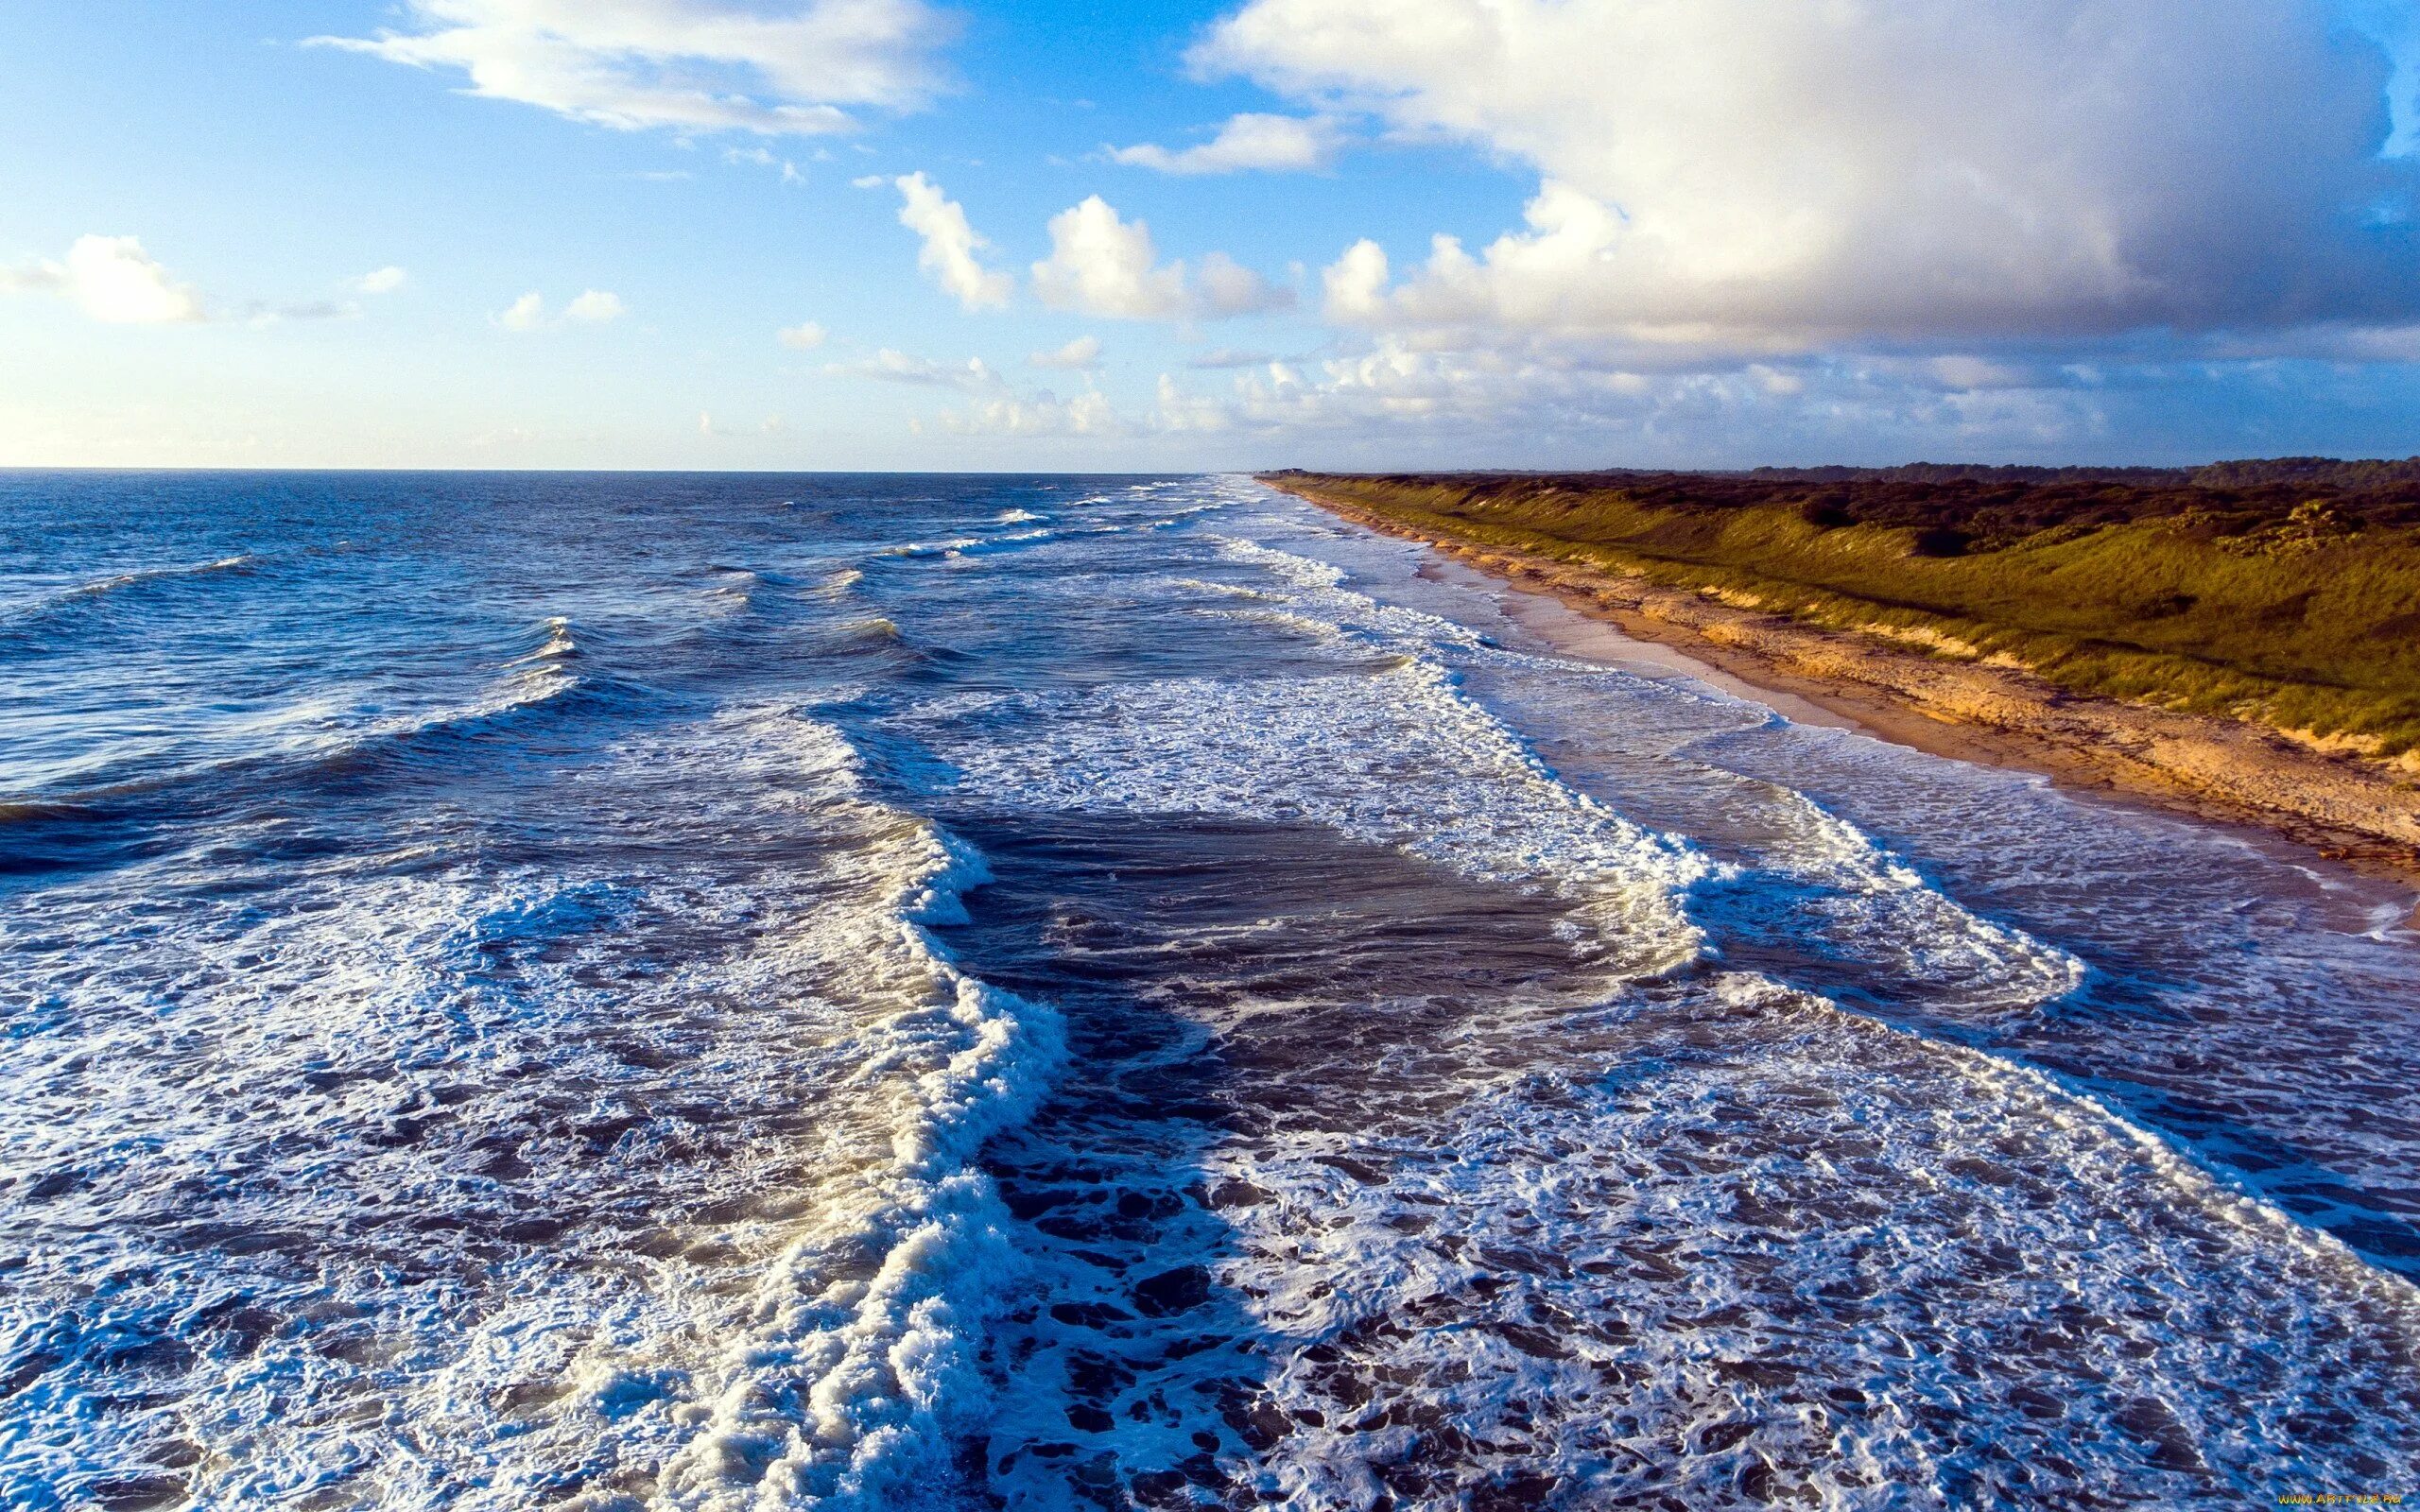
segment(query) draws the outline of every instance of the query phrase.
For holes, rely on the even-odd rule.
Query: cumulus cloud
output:
[[[880,350],[873,358],[856,362],[826,364],[825,371],[830,374],[920,386],[953,388],[970,392],[992,392],[1005,387],[998,376],[978,358],[970,358],[961,364],[943,364],[888,348]]]
[[[1113,162],[1177,175],[1204,175],[1248,171],[1305,171],[1322,168],[1332,162],[1341,141],[1334,120],[1326,117],[1302,118],[1283,115],[1247,112],[1232,116],[1209,142],[1175,151],[1151,143],[1106,149]]]
[[[1147,222],[1127,221],[1096,194],[1049,220],[1050,256],[1031,266],[1034,293],[1050,306],[1103,317],[1131,319],[1192,319],[1229,317],[1281,308],[1293,302],[1290,291],[1274,286],[1220,253],[1209,253],[1196,275],[1182,261],[1159,266]]]
[[[548,314],[544,296],[537,290],[522,295],[494,318],[495,323],[511,332],[529,332],[562,323],[598,324],[613,321],[627,312],[621,298],[612,292],[590,289],[570,300],[558,317]]]
[[[1365,238],[1355,243],[1337,262],[1322,272],[1324,311],[1331,319],[1347,322],[1368,322],[1384,313],[1386,306],[1384,296],[1390,274],[1388,255],[1375,241]]]
[[[365,294],[381,295],[393,292],[403,287],[408,280],[406,270],[400,266],[389,266],[372,270],[350,281],[350,286]]]
[[[1074,338],[1055,351],[1031,352],[1028,359],[1029,366],[1048,369],[1089,369],[1098,366],[1103,347],[1098,337],[1087,335]]]
[[[946,19],[917,0],[820,0],[773,6],[717,3],[714,0],[408,0],[411,30],[382,30],[372,38],[314,37],[309,43],[354,51],[418,68],[458,71],[468,76],[470,94],[534,105],[577,120],[625,130],[665,128],[687,133],[741,129],[766,135],[841,131],[853,124],[843,106],[909,109],[930,95],[934,83],[927,56],[950,30]]]
[[[2414,165],[2379,157],[2388,130],[2385,59],[2332,27],[2325,0],[2017,0],[1980,9],[1962,0],[1890,0],[1814,5],[1796,0],[1253,0],[1212,30],[1195,60],[1304,99],[1376,113],[1399,133],[1463,141],[1539,172],[1524,224],[1474,253],[1447,235],[1398,284],[1374,243],[1356,245],[1323,277],[1329,317],[1379,330],[1546,335],[1738,352],[1803,351],[1849,341],[1958,343],[1999,337],[2096,338],[2147,329],[2287,328],[2320,321],[2391,328],[2420,315],[2420,260],[2409,217]]]
[[[0,290],[57,293],[68,299],[94,320],[114,324],[159,324],[194,322],[206,318],[200,298],[194,286],[177,281],[167,269],[146,252],[138,237],[88,234],[77,239],[62,260],[36,262],[14,269],[0,270]]]
[[[1014,285],[1009,274],[985,268],[976,254],[991,243],[974,231],[961,205],[947,198],[940,187],[920,172],[891,180],[903,198],[898,220],[923,239],[918,264],[933,281],[969,311],[1005,307]]]
[[[783,346],[799,351],[810,351],[822,347],[828,339],[828,333],[821,323],[810,320],[776,331],[776,338]]]
[[[1123,318],[1173,318],[1189,313],[1184,272],[1182,266],[1155,266],[1155,252],[1145,222],[1126,222],[1097,195],[1049,220],[1052,253],[1030,269],[1036,293],[1048,305]]]

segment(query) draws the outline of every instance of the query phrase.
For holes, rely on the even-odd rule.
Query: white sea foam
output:
[[[1009,1256],[974,1146],[1031,1106],[1060,1055],[1051,1014],[966,977],[931,942],[981,862],[937,829],[872,799],[854,754],[834,731],[776,710],[751,710],[631,745],[552,799],[559,815],[612,816],[684,862],[641,873],[489,871],[450,856],[441,824],[394,855],[331,858],[290,878],[291,906],[236,919],[167,886],[142,947],[115,952],[107,970],[33,979],[22,1031],[76,1023],[5,1061],[4,1164],[55,1186],[0,1314],[0,1359],[53,1361],[0,1415],[0,1502],[61,1508],[110,1468],[190,1434],[211,1448],[190,1469],[198,1505],[265,1504],[317,1491],[344,1504],[517,1509],[569,1473],[602,1486],[662,1473],[666,1505],[754,1505],[784,1488],[872,1497],[932,1467],[953,1413],[981,1410],[960,1369]],[[109,892],[68,889],[41,919],[9,919],[8,950],[70,966],[70,943],[116,920]],[[172,1340],[146,1375],[151,1407],[94,1416],[87,1404],[144,1340]],[[667,809],[644,798],[654,773],[675,773],[704,806]],[[757,1452],[773,1417],[806,1435]],[[657,940],[671,972],[614,946]],[[136,1242],[95,1251],[95,1225]],[[199,1248],[182,1234],[198,1222],[219,1236]]]
[[[2033,1009],[2073,991],[2085,969],[2073,955],[1965,909],[1850,824],[1786,787],[1742,783],[1740,797],[1765,811],[1772,833],[1756,867],[1704,868],[1689,879],[1743,928],[1789,931],[1800,938],[1820,939],[1885,971],[1945,984],[1973,1003],[2017,1010]],[[1222,556],[1270,572],[1288,588],[1291,608],[1273,611],[1290,625],[1322,627],[1377,648],[1423,658],[1453,658],[1531,682],[1542,699],[1569,699],[1575,687],[1660,707],[1702,696],[1597,665],[1507,649],[1477,630],[1427,611],[1385,603],[1347,586],[1343,568],[1249,540],[1218,538]],[[1707,690],[1703,696],[1736,706],[1737,701]]]
[[[932,541],[908,542],[882,548],[876,555],[888,558],[913,558],[945,556],[959,553],[966,548],[981,544],[984,538],[969,536],[959,536]]]
[[[1019,1269],[995,1192],[970,1161],[984,1139],[1028,1115],[1064,1054],[1052,1015],[958,972],[924,928],[962,915],[958,890],[983,878],[977,859],[928,828],[920,833],[925,858],[892,900],[897,947],[930,982],[927,999],[863,1030],[853,1086],[903,1085],[908,1095],[892,1094],[888,1157],[851,1171],[820,1198],[816,1216],[759,1282],[746,1320],[705,1395],[674,1416],[700,1425],[662,1475],[667,1504],[705,1509],[783,1504],[880,1508],[909,1505],[948,1478],[954,1435],[984,1419],[984,1379],[973,1366],[984,1315]]]
[[[1247,1143],[1219,1157],[1218,1169],[1270,1194],[1232,1212],[1243,1249],[1221,1278],[1283,1339],[1270,1388],[1286,1431],[1246,1471],[1288,1506],[1443,1505],[1521,1475],[1585,1501],[1665,1497],[1705,1507],[1793,1499],[1846,1507],[2058,1503],[2112,1493],[2173,1504],[2219,1503],[2302,1455],[2297,1411],[2374,1413],[2357,1434],[2377,1456],[2420,1427],[2409,1400],[2389,1407],[2420,1343],[2420,1310],[2410,1288],[2214,1183],[2159,1143],[2027,1071],[1872,1023],[1751,977],[1729,977],[1703,1000],[1591,1031],[1575,1020],[1570,1048],[1605,1057],[1600,1076],[1561,1070],[1476,1094],[1453,1118],[1415,1124],[1385,1117],[1281,1150]]]
[[[1019,807],[1215,815],[1272,823],[1309,823],[1437,862],[1476,879],[1552,891],[1582,902],[1599,932],[1598,945],[1630,969],[1668,970],[1693,957],[1702,936],[1679,911],[1678,894],[1712,869],[1689,848],[1646,831],[1561,782],[1503,726],[1456,692],[1452,676],[1431,662],[1402,661],[1386,672],[1277,681],[1171,679],[1080,692],[935,703],[911,722],[981,798]]]

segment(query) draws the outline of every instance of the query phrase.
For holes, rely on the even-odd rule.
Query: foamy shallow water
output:
[[[15,476],[0,485],[0,529],[29,570],[0,582],[0,1504],[45,1507],[1889,1506],[2235,1504],[2289,1491],[2394,1491],[2420,1437],[2419,957],[2386,888],[2235,836],[1812,728],[1683,679],[1569,662],[1530,638],[1487,591],[1421,576],[1418,550],[1342,527],[1242,480]]]

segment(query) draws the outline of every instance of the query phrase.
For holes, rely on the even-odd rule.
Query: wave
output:
[[[886,558],[915,558],[950,556],[961,553],[967,548],[982,544],[984,538],[967,536],[932,541],[905,542],[881,549],[875,555]]]
[[[1264,569],[1296,588],[1333,589],[1341,586],[1347,575],[1341,567],[1242,538],[1215,537],[1220,554],[1232,559]],[[1374,609],[1377,602],[1357,594]]]
[[[248,571],[260,559],[254,554],[238,554],[203,561],[130,570],[46,593],[0,611],[0,617],[9,622],[27,622],[97,601],[126,591],[155,583],[186,580]]]
[[[1755,976],[1724,974],[1601,1026],[1577,1018],[1555,1037],[1610,1070],[1541,1068],[1445,1110],[1223,1154],[1204,1176],[1259,1194],[1230,1212],[1240,1250],[1221,1278],[1270,1334],[1272,1441],[1259,1463],[1288,1505],[1365,1505],[1374,1469],[1418,1462],[1442,1435],[1459,1448],[1430,1460],[1422,1504],[1456,1504],[1514,1471],[1598,1503],[1732,1505],[1752,1475],[1811,1504],[1864,1505],[1875,1485],[1968,1486],[1979,1504],[2061,1504],[2112,1492],[2157,1505],[2221,1504],[2288,1463],[2385,1463],[2420,1422],[2404,1384],[2420,1324],[2412,1290],[2279,1215],[2221,1188],[2139,1129],[2031,1071],[1841,1011],[1834,1004]]]
[[[448,760],[441,748],[449,742],[487,740],[541,710],[569,711],[587,703],[619,708],[634,695],[629,684],[575,675],[567,665],[579,652],[566,627],[548,621],[545,640],[536,650],[500,664],[498,675],[467,698],[384,714],[318,701],[314,716],[264,721],[232,750],[224,744],[168,762],[150,756],[115,761],[79,774],[76,785],[0,806],[0,820],[56,830],[58,844],[40,853],[9,858],[42,870],[99,857],[116,832],[131,825],[148,832],[147,850],[173,848],[176,820],[225,817],[254,799],[391,763],[420,765]]]
[[[2392,1273],[2413,1271],[2414,1229],[2392,1194],[2399,1184],[2359,1129],[2338,1129],[2317,1109],[2343,1100],[2292,1087],[2293,1067],[2343,1064],[2338,1027],[2279,1004],[2273,1027],[2256,1029],[2271,1013],[2255,984],[2238,983],[2214,1022],[2123,992],[2124,1015],[2174,1020],[2157,1033],[2087,1029],[2069,1022],[2109,1012],[2105,980],[2076,953],[1964,905],[1947,886],[1786,782],[1792,765],[1782,759],[1772,781],[1734,770],[1739,749],[1789,730],[1790,740],[1830,747],[1869,741],[1829,730],[1802,734],[1762,707],[1587,663],[1502,648],[1465,627],[1356,593],[1333,566],[1253,542],[1235,542],[1221,554],[1267,569],[1293,587],[1296,606],[1382,643],[1429,647],[1487,673],[1488,696],[1548,730],[1564,723],[1576,685],[1600,689],[1615,745],[1627,719],[1685,737],[1657,749],[1651,783],[1685,788],[1683,816],[1718,804],[1728,838],[1680,906],[1707,937],[1707,957],[1737,969],[1759,970],[1908,1032],[2053,1075],[2060,1066],[2093,1064],[2095,1079],[2066,1083],[2214,1180],[2263,1199],[2313,1235],[2327,1235]],[[2187,1067],[2265,1035],[2284,1070],[2265,1077]],[[1675,716],[1680,698],[1703,703],[1709,717],[1737,709],[1754,726],[1727,717],[1691,740],[1692,718]],[[1973,828],[1953,791],[1945,810],[1912,816],[1914,823]],[[1994,801],[1979,790],[1962,801]]]
[[[901,543],[879,550],[877,557],[899,558],[959,558],[1019,551],[1084,538],[1154,531],[1175,526],[1195,515],[1226,507],[1223,502],[1179,509],[1152,519],[1054,526],[1042,524],[1033,529],[984,537],[967,536]],[[1021,523],[1002,515],[1002,523]],[[1043,517],[1028,515],[1024,519],[1038,520]]]
[[[1057,1014],[964,971],[935,938],[987,873],[979,853],[937,826],[870,797],[863,762],[838,730],[774,704],[627,733],[532,811],[582,830],[577,851],[466,859],[439,834],[295,866],[234,851],[169,874],[177,887],[236,888],[283,905],[168,909],[86,970],[27,939],[121,937],[130,900],[104,882],[60,888],[60,914],[0,919],[0,948],[28,1003],[11,1024],[130,1049],[67,1068],[36,1054],[0,1068],[11,1162],[161,1223],[96,1231],[76,1200],[9,1211],[51,1237],[0,1301],[0,1368],[43,1380],[13,1404],[43,1457],[0,1466],[0,1503],[47,1485],[63,1506],[108,1471],[202,1422],[226,1452],[188,1472],[197,1505],[270,1504],[310,1492],[332,1462],[362,1465],[388,1505],[506,1511],[644,1473],[668,1507],[907,1503],[903,1488],[948,1476],[950,1449],[986,1412],[975,1358],[1020,1268],[1008,1216],[974,1152],[1044,1096],[1064,1054]],[[211,983],[181,1004],[174,1047],[148,1032],[162,974],[199,970]],[[95,1421],[74,1403],[139,1378],[151,1404]],[[444,1425],[436,1448],[389,1448],[396,1421]],[[63,1298],[111,1266],[123,1281],[85,1306]],[[272,1404],[299,1389],[326,1410],[286,1415]],[[123,1156],[136,1128],[166,1143],[140,1160]],[[119,1357],[160,1338],[159,1359],[129,1366]]]
[[[571,633],[569,621],[563,616],[549,616],[542,625],[545,632],[544,641],[535,650],[503,663],[508,668],[527,667],[564,661],[579,656],[581,650]]]
[[[835,633],[839,637],[848,640],[896,642],[903,638],[901,629],[895,622],[886,617],[878,616],[836,627]]]
[[[88,806],[70,800],[0,800],[0,826],[71,821],[87,816],[90,812]]]
[[[1020,1271],[1005,1207],[974,1158],[984,1141],[1029,1117],[1066,1055],[1058,1015],[961,971],[930,930],[967,919],[960,895],[989,878],[979,854],[935,824],[902,816],[901,870],[861,945],[874,996],[911,983],[910,1001],[866,1030],[853,1050],[852,1084],[880,1093],[891,1110],[881,1153],[821,1199],[816,1219],[757,1283],[746,1327],[695,1398],[698,1430],[664,1467],[659,1483],[667,1506],[712,1512],[804,1502],[828,1507],[897,1508],[953,1477],[953,1442],[986,1418],[986,1385],[978,1363],[986,1316],[1002,1306]]]
[[[501,663],[504,675],[465,701],[389,716],[354,730],[336,731],[337,748],[322,754],[361,758],[383,747],[400,747],[419,739],[439,736],[475,736],[486,732],[499,721],[566,699],[575,693],[616,700],[629,687],[608,679],[582,677],[569,665],[584,654],[567,616],[545,617],[536,627],[541,643],[533,649]]]
[[[197,563],[178,564],[132,571],[88,582],[67,590],[57,596],[62,598],[90,597],[156,580],[200,576],[238,570],[251,565],[257,558],[251,554],[238,554]]]
[[[1833,973],[1860,982],[1890,981],[1921,989],[1921,1000],[1908,1008],[1942,1032],[2004,1032],[2009,1018],[2039,1016],[2082,988],[2089,973],[2083,959],[2025,931],[1974,913],[1865,833],[1792,789],[1741,779],[1743,808],[1753,802],[1763,822],[1779,832],[1760,842],[1753,856],[1707,880],[1691,898],[1691,912],[1735,940],[1789,942],[1789,951]]]
[[[1803,952],[1825,952],[1864,978],[1923,983],[1966,1008],[2033,1014],[2075,992],[2087,975],[2082,960],[2026,933],[1974,914],[1859,830],[1789,787],[1723,775],[1773,834],[1738,863],[1711,866],[1690,883],[1685,906],[1691,917],[1736,939],[1788,939]],[[1479,631],[1442,616],[1380,601],[1344,585],[1347,574],[1338,566],[1248,540],[1217,538],[1222,557],[1265,570],[1288,586],[1295,608],[1285,612],[1419,662],[1440,655],[1527,679],[1547,675],[1545,697],[1566,698],[1575,679],[1614,693],[1649,693],[1649,684],[1631,674],[1597,664],[1506,648]],[[1727,707],[1752,708],[1710,689],[1707,696]],[[1780,717],[1757,708],[1761,724]],[[1668,703],[1671,691],[1658,687],[1654,695]]]
[[[1240,681],[1174,679],[1089,690],[942,700],[899,718],[960,773],[961,792],[975,801],[1045,810],[1209,815],[1269,823],[1310,823],[1433,862],[1476,880],[1554,893],[1570,901],[1600,956],[1619,974],[1671,971],[1697,957],[1704,936],[1682,913],[1682,896],[1712,869],[1696,850],[1636,825],[1564,783],[1508,728],[1461,694],[1451,674],[1431,661],[1411,658],[1386,669],[1317,678]]]

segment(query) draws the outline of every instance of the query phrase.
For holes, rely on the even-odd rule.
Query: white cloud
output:
[[[724,162],[735,164],[744,163],[778,169],[781,181],[787,184],[804,183],[805,178],[792,161],[780,157],[762,146],[746,148],[731,147],[724,150]]]
[[[1167,432],[1212,433],[1234,429],[1237,418],[1229,405],[1216,399],[1192,396],[1182,389],[1168,373],[1161,373],[1156,384],[1156,407],[1153,417],[1154,428]]]
[[[1461,140],[1540,172],[1525,225],[1473,254],[1449,236],[1398,286],[1374,244],[1358,244],[1326,274],[1330,316],[1384,330],[1563,335],[1724,352],[1790,352],[1852,341],[1935,342],[2048,335],[2092,339],[2141,329],[2289,328],[2321,320],[2390,327],[2420,314],[2420,264],[2409,228],[2377,210],[2416,187],[2412,163],[2383,161],[2385,60],[2332,26],[2325,0],[2016,0],[1979,9],[1964,0],[1253,0],[1213,30],[1196,59],[1300,98],[1375,112],[1400,133]]]
[[[616,294],[591,288],[571,300],[558,316],[549,316],[542,293],[534,291],[523,295],[494,318],[495,323],[511,332],[530,332],[567,322],[593,324],[611,322],[626,313],[626,306]]]
[[[1055,351],[1030,352],[1028,361],[1030,366],[1048,369],[1089,369],[1098,366],[1103,347],[1098,337],[1088,335],[1076,337]]]
[[[1151,143],[1107,150],[1113,162],[1180,175],[1221,174],[1246,170],[1302,171],[1322,168],[1332,162],[1340,142],[1335,123],[1327,117],[1301,118],[1282,115],[1246,112],[1232,116],[1210,142],[1176,151]]]
[[[1006,306],[1014,285],[1008,274],[984,268],[975,253],[991,244],[973,230],[961,205],[947,198],[940,187],[920,172],[892,180],[904,199],[898,220],[924,239],[918,265],[968,312]]]
[[[942,364],[890,349],[881,349],[873,358],[856,362],[827,364],[825,371],[833,375],[864,378],[912,385],[954,388],[971,392],[996,391],[1004,387],[999,377],[978,358],[969,358],[962,364]]]
[[[945,37],[951,23],[917,0],[817,0],[770,8],[696,0],[408,0],[414,31],[381,30],[374,38],[315,37],[308,41],[421,68],[459,70],[468,75],[471,94],[535,105],[584,122],[628,130],[664,128],[684,132],[744,130],[769,135],[841,131],[853,124],[841,106],[909,109],[930,95],[934,83],[926,54]]]
[[[1270,284],[1258,274],[1236,263],[1223,252],[1213,251],[1203,256],[1197,280],[1196,314],[1216,318],[1262,313],[1291,306],[1295,301],[1291,290]]]
[[[626,312],[624,303],[615,293],[590,289],[574,298],[565,308],[563,315],[565,320],[588,323],[604,323],[616,319]]]
[[[1051,256],[1031,268],[1036,294],[1048,305],[1122,318],[1177,318],[1190,313],[1183,266],[1154,267],[1155,254],[1147,223],[1126,222],[1097,195],[1050,219]]]
[[[400,266],[387,266],[373,270],[350,281],[350,286],[363,293],[376,295],[391,293],[403,287],[408,280],[406,270]]]
[[[1337,262],[1322,273],[1325,312],[1330,319],[1348,322],[1370,320],[1384,311],[1383,294],[1389,278],[1389,262],[1383,248],[1366,237],[1351,246]]]
[[[1182,261],[1159,266],[1147,222],[1126,221],[1097,195],[1050,219],[1051,255],[1030,268],[1035,293],[1048,305],[1111,318],[1132,319],[1190,319],[1241,315],[1284,307],[1291,302],[1291,291],[1274,287],[1220,253],[1209,254],[1195,279]]]
[[[1099,436],[1120,434],[1130,429],[1103,395],[1090,391],[1063,402],[1046,393],[1031,398],[1000,397],[980,402],[960,412],[944,412],[941,418],[944,428],[959,434],[1020,437],[1051,436]]]
[[[822,347],[829,337],[826,329],[819,322],[808,320],[794,326],[780,329],[776,334],[776,339],[784,346],[798,351],[810,351]]]
[[[0,290],[58,293],[67,298],[94,320],[114,324],[156,324],[196,322],[206,318],[199,295],[191,285],[177,282],[168,270],[145,251],[138,237],[87,234],[77,239],[60,262],[42,261],[12,270],[0,270]]]

